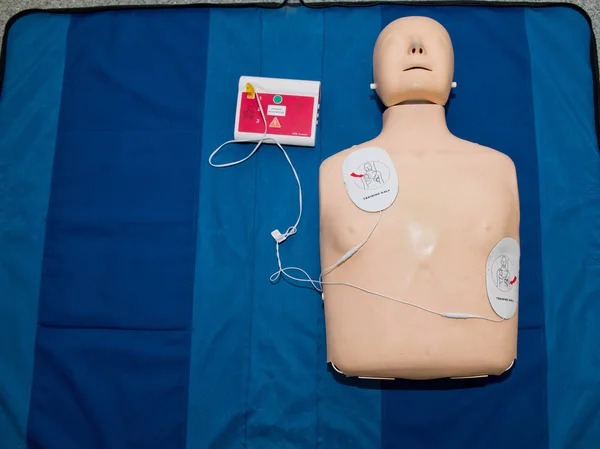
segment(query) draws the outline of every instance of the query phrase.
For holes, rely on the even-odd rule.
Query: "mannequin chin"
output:
[[[445,105],[449,96],[449,92],[436,92],[429,89],[421,84],[414,84],[403,90],[398,90],[392,95],[383,96],[378,92],[383,104],[387,107],[404,104],[432,104]]]
[[[385,107],[381,132],[370,140],[334,154],[321,163],[319,180],[321,267],[330,267],[368,236],[368,241],[334,270],[323,276],[323,283],[328,360],[348,376],[420,379],[498,375],[508,369],[516,359],[518,313],[505,320],[499,319],[488,298],[486,263],[494,248],[502,239],[509,238],[519,241],[519,198],[515,166],[509,158],[501,152],[455,137],[447,127],[444,104],[448,101],[454,72],[454,55],[450,36],[441,24],[427,17],[405,17],[390,23],[378,36],[373,55],[373,86]],[[345,187],[343,164],[353,153],[373,148],[385,151],[391,162],[374,158],[367,171],[359,169],[368,165],[355,163],[358,179],[382,180],[381,189],[386,189],[386,179],[397,179],[397,194],[392,204],[380,213],[371,213],[356,206]],[[348,283],[386,295],[387,300],[361,289],[349,287]],[[435,311],[448,313],[458,318],[470,314],[469,320],[436,315]],[[394,167],[396,177],[388,177],[385,166]]]

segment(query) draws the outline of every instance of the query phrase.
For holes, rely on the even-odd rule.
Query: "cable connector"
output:
[[[349,251],[339,260],[338,264],[340,264],[344,262],[354,255],[360,248],[363,245],[356,245],[358,246],[354,247]]]
[[[287,239],[287,235],[285,234],[281,234],[279,230],[275,229],[277,230],[275,230],[271,232],[271,236],[275,239],[275,241],[279,244],[283,242]]]
[[[462,313],[456,313],[450,312],[448,313],[442,313],[441,316],[448,318],[458,319],[462,319],[475,318],[475,316],[473,315]]]

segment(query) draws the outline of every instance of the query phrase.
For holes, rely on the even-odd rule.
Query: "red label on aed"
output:
[[[267,123],[267,134],[307,137],[311,136],[315,98],[307,96],[262,93],[257,95],[260,100]],[[256,97],[250,100],[245,92],[241,92],[241,108],[238,128],[239,132],[263,134],[265,128],[265,124],[262,119]]]

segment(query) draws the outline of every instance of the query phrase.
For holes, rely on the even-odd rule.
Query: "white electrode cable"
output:
[[[323,286],[325,285],[350,287],[371,295],[394,301],[398,303],[419,309],[426,312],[447,318],[456,319],[479,319],[491,322],[503,322],[504,318],[496,319],[478,315],[453,312],[439,312],[429,308],[384,294],[346,282],[338,281],[323,281],[323,277],[330,273],[351,257],[361,248],[366,244],[373,234],[379,224],[382,214],[381,210],[376,222],[367,237],[359,244],[354,247],[340,258],[337,262],[333,264],[321,273],[318,280],[313,280],[306,271],[298,267],[290,267],[282,268],[279,249],[279,243],[277,243],[276,248],[277,261],[279,270],[270,277],[271,282],[276,282],[280,276],[285,276],[292,281],[310,283],[317,292],[323,293]],[[304,279],[293,276],[288,273],[290,271],[297,271],[303,274],[306,278]]]
[[[255,92],[255,96],[264,125],[263,137],[258,140],[253,139],[241,140],[230,140],[225,142],[215,149],[211,154],[208,161],[210,165],[216,168],[225,168],[234,166],[242,163],[248,160],[257,152],[264,142],[273,142],[280,149],[287,161],[293,173],[298,186],[299,208],[299,213],[296,222],[286,230],[285,234],[281,234],[278,230],[273,230],[272,235],[278,244],[283,242],[289,237],[297,233],[297,229],[301,220],[303,210],[302,189],[300,180],[296,170],[289,156],[277,139],[267,136],[268,128],[267,122],[261,102],[259,98],[259,92]],[[211,161],[218,152],[224,147],[234,143],[257,143],[252,151],[245,157],[239,160],[227,163],[216,164]]]
[[[376,229],[380,222],[383,211],[380,211],[376,222],[367,236],[362,242],[354,247],[343,256],[335,263],[329,267],[323,270],[319,278],[320,283],[323,277],[330,273],[332,271],[355,254],[362,246],[364,246],[374,233]]]
[[[472,314],[449,312],[439,312],[417,304],[406,301],[387,295],[365,288],[345,282],[321,282],[321,285],[334,285],[351,287],[372,295],[387,299],[431,313],[442,317],[454,319],[479,319],[492,322],[500,322],[504,321],[504,318],[500,318],[496,319]]]
[[[366,238],[360,243],[347,252],[336,262],[321,273],[318,280],[313,280],[306,271],[298,267],[289,267],[283,268],[282,266],[279,249],[279,242],[276,246],[276,252],[278,267],[278,271],[272,274],[270,278],[271,282],[276,282],[282,275],[293,281],[310,283],[317,292],[322,293],[322,278],[338,267],[355,254],[360,248],[366,244],[373,234],[381,219],[382,211],[380,211],[377,221]],[[303,274],[306,278],[304,279],[295,277],[289,274],[290,271],[297,271]]]
[[[334,285],[351,287],[372,295],[387,299],[443,317],[453,319],[479,319],[494,322],[502,322],[505,318],[495,319],[472,314],[449,312],[445,313],[436,311],[420,305],[406,301],[346,282],[329,282],[323,281],[323,277],[332,272],[355,254],[367,243],[374,233],[380,222],[383,211],[380,211],[376,222],[365,239],[347,252],[335,263],[321,272],[318,280],[314,280],[304,269],[297,267],[289,267],[283,268],[281,261],[279,246],[290,236],[296,234],[303,213],[302,189],[300,180],[296,170],[289,156],[277,139],[267,136],[268,128],[267,122],[259,96],[259,92],[254,92],[265,128],[262,138],[258,139],[238,140],[230,140],[223,143],[210,154],[208,163],[215,168],[226,168],[241,164],[251,158],[265,142],[271,142],[277,145],[286,159],[293,173],[298,186],[299,212],[296,222],[282,234],[276,229],[271,234],[276,242],[276,253],[278,270],[270,276],[270,281],[274,283],[278,281],[280,277],[284,276],[290,280],[298,282],[309,283],[318,293],[323,293],[323,285]],[[223,147],[235,143],[257,143],[252,151],[245,157],[236,161],[219,164],[212,163],[212,159]],[[305,278],[300,278],[290,275],[289,271],[297,271],[303,274]]]

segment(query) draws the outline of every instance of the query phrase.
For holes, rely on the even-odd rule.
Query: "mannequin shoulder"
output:
[[[507,194],[505,198],[511,198],[511,202],[518,206],[519,190],[516,167],[512,159],[507,154],[491,148],[485,147],[484,156],[485,161],[480,168],[480,173],[489,185],[500,189]]]
[[[463,141],[463,147],[465,151],[472,154],[480,163],[481,167],[486,173],[490,171],[500,174],[503,176],[510,176],[516,178],[516,168],[512,159],[506,154],[495,149],[470,142]]]
[[[490,169],[494,169],[508,179],[516,181],[516,168],[514,163],[512,159],[506,154],[497,150],[490,148],[486,147],[488,152],[489,164]]]
[[[319,172],[321,177],[326,174],[338,169],[342,164],[345,157],[349,154],[348,150],[344,150],[333,155],[329,157],[322,161],[320,167]]]
[[[342,167],[346,158],[355,151],[365,146],[365,144],[360,144],[336,153],[322,161],[319,170],[319,195],[321,206],[321,214],[326,215],[333,210],[338,210],[342,198],[346,198],[346,190],[344,186]]]
[[[339,170],[342,165],[344,160],[356,147],[353,147],[336,153],[322,161],[320,168],[320,175],[322,176],[331,172],[335,170]]]
[[[352,153],[362,148],[369,146],[371,142],[367,142],[351,147],[334,154],[321,162],[320,169],[320,176],[327,175],[334,171],[339,171],[341,177],[341,168],[344,160]]]

